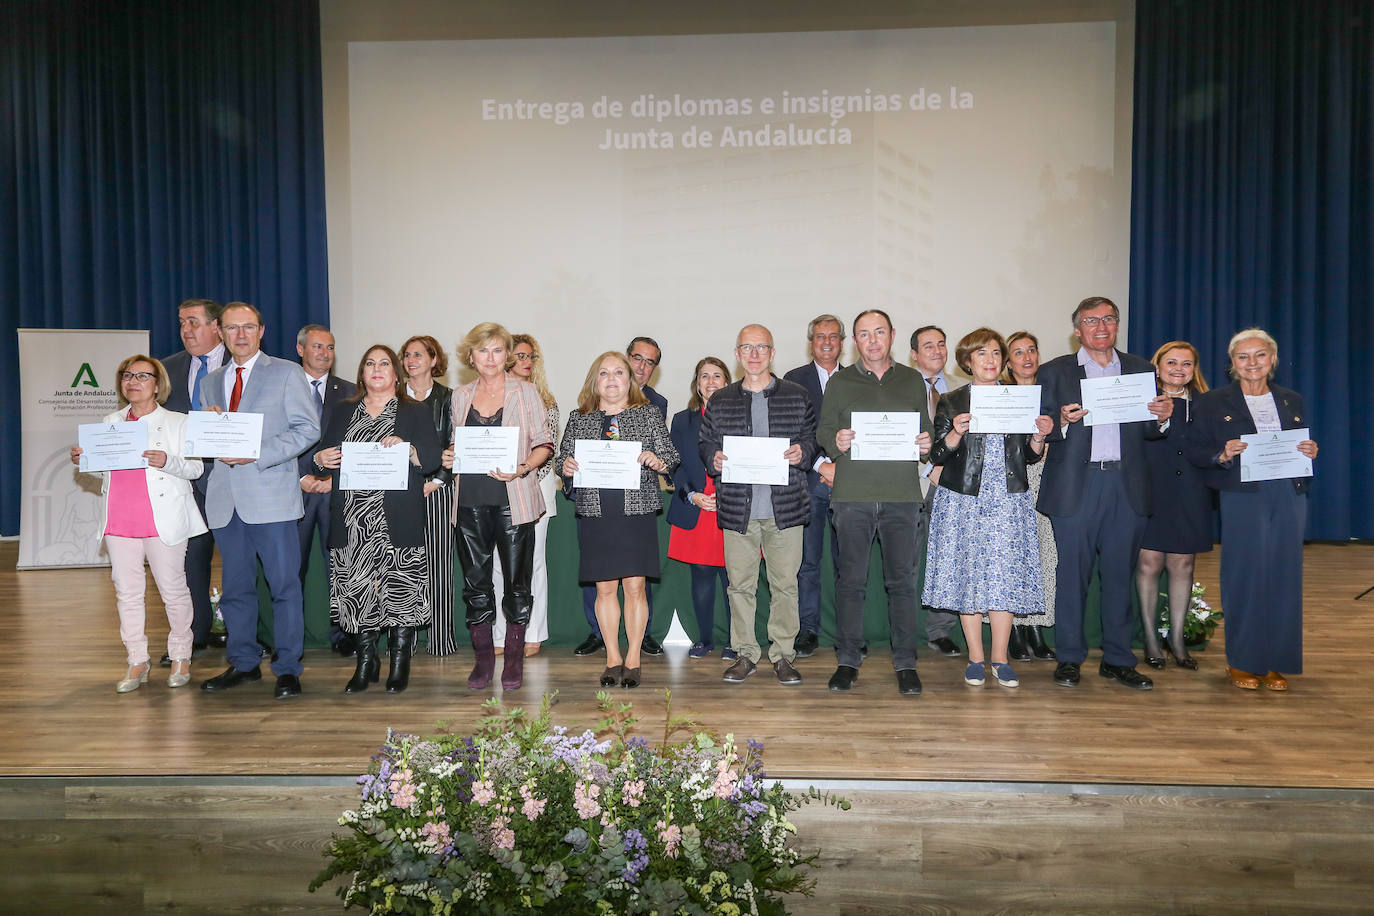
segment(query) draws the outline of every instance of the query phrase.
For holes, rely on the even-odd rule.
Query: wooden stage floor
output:
[[[1364,545],[1314,545],[1306,548],[1305,672],[1286,694],[1235,690],[1226,680],[1220,643],[1200,654],[1201,670],[1157,672],[1155,690],[1138,694],[1097,676],[1094,651],[1076,691],[1052,685],[1052,662],[1019,663],[1020,689],[970,688],[961,683],[962,660],[921,656],[922,697],[899,697],[885,651],[875,650],[852,694],[831,694],[824,685],[835,663],[829,649],[798,663],[806,683],[784,689],[766,668],[741,687],[722,684],[720,659],[648,659],[641,689],[613,693],[634,701],[646,737],[661,734],[665,688],[671,688],[674,712],[691,714],[706,728],[764,741],[768,773],[775,777],[1162,785],[1374,788],[1374,674],[1366,651],[1374,640],[1374,595],[1357,602],[1355,596],[1374,583],[1374,548]],[[465,730],[493,695],[506,704],[538,705],[541,694],[557,690],[556,720],[573,726],[593,723],[600,659],[575,659],[567,648],[552,648],[528,660],[525,687],[507,694],[466,690],[470,650],[445,659],[417,656],[410,690],[395,697],[377,689],[353,698],[340,693],[353,664],[322,650],[307,652],[303,697],[282,703],[271,699],[271,679],[212,697],[197,689],[200,680],[223,669],[221,661],[199,660],[190,686],[172,691],[165,686],[166,670],[155,668],[151,683],[126,696],[112,690],[125,668],[107,570],[14,571],[16,544],[0,543],[0,627],[12,652],[0,674],[0,776],[358,774],[390,728],[424,733],[440,722]],[[153,606],[148,627],[155,657],[166,639],[160,606]],[[1202,561],[1197,577],[1218,595],[1215,552]]]

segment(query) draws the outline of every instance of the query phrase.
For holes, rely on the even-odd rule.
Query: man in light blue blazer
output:
[[[219,324],[231,359],[209,375],[200,384],[200,402],[206,410],[261,413],[263,417],[261,445],[258,459],[219,458],[206,493],[206,517],[222,557],[224,587],[220,605],[228,636],[226,655],[230,668],[201,684],[204,691],[217,692],[261,678],[257,640],[258,608],[256,585],[258,560],[262,566],[273,604],[275,697],[281,699],[300,695],[304,628],[297,521],[304,514],[296,457],[320,437],[317,409],[305,372],[294,362],[273,358],[259,351],[265,327],[260,312],[248,303],[235,302],[225,305]]]

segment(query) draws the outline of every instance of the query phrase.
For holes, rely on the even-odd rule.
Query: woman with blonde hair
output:
[[[102,418],[102,424],[141,422],[147,427],[147,449],[143,453],[146,467],[97,472],[102,478],[102,517],[98,536],[104,538],[116,594],[121,639],[126,649],[128,671],[115,687],[118,693],[132,692],[148,680],[151,665],[145,628],[146,559],[164,604],[169,624],[167,652],[172,664],[167,686],[177,688],[189,682],[192,650],[192,601],[185,575],[187,540],[208,530],[195,502],[190,481],[202,476],[203,462],[182,457],[187,415],[163,408],[172,386],[163,363],[140,353],[122,360],[116,371],[118,409]],[[69,450],[72,463],[81,468],[82,448],[76,445]]]
[[[551,518],[557,514],[556,495],[559,488],[558,477],[552,473],[552,462],[546,462],[537,469],[536,478],[545,503],[545,513],[536,522],[532,581],[531,586],[533,603],[525,638],[525,656],[538,654],[542,641],[548,638],[548,580],[546,555],[548,530]],[[559,407],[547,384],[542,352],[536,339],[530,335],[517,333],[512,336],[513,346],[508,362],[508,371],[514,378],[533,384],[547,410],[547,418],[552,441],[557,441],[559,425]],[[493,585],[498,606],[503,600],[504,590],[499,553],[494,559],[497,572],[493,575]],[[503,645],[505,630],[505,617],[498,615],[493,626],[494,643]]]
[[[628,357],[619,351],[606,351],[592,362],[581,390],[577,408],[569,414],[554,470],[565,478],[573,478],[579,466],[574,454],[577,440],[639,442],[639,487],[632,489],[581,487],[574,489],[580,550],[579,581],[596,583],[596,614],[607,653],[607,666],[599,681],[602,686],[638,687],[640,680],[640,654],[648,618],[646,579],[660,576],[657,512],[662,507],[658,474],[671,474],[680,461],[660,411],[649,403],[637,383]],[[622,656],[618,638],[622,611],[617,591],[624,587],[624,614],[628,646]]]
[[[1191,597],[1196,554],[1212,550],[1212,498],[1201,472],[1185,456],[1184,441],[1194,399],[1209,390],[1200,368],[1198,351],[1189,341],[1169,341],[1158,348],[1152,359],[1161,392],[1175,399],[1169,437],[1145,442],[1152,496],[1156,511],[1146,523],[1137,562],[1136,577],[1142,621],[1145,662],[1159,671],[1165,667],[1165,650],[1180,668],[1197,670],[1198,662],[1189,655],[1183,640],[1184,623]],[[1160,575],[1167,569],[1170,628],[1162,650],[1157,625]]]
[[[502,325],[488,321],[474,326],[458,345],[458,360],[478,373],[476,379],[453,392],[453,428],[516,427],[519,461],[514,470],[458,468],[455,477],[456,503],[453,518],[458,530],[458,552],[464,576],[463,598],[476,661],[468,680],[469,689],[486,689],[496,668],[493,625],[498,610],[493,582],[495,555],[500,554],[504,591],[501,608],[505,623],[501,688],[512,691],[522,685],[526,630],[533,606],[532,585],[536,524],[547,508],[535,472],[552,456],[554,449],[546,408],[535,386],[509,375],[507,369],[514,342],[512,336]],[[445,452],[444,466],[453,468],[454,454],[451,449]]]

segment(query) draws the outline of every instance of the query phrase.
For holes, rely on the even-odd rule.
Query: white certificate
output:
[[[1089,378],[1081,380],[1081,406],[1089,411],[1083,420],[1085,426],[1158,420],[1148,409],[1148,403],[1157,396],[1156,376],[1152,371],[1099,378]]]
[[[788,438],[768,437],[734,436],[723,436],[722,451],[726,457],[723,467],[721,481],[726,483],[784,485],[788,483],[788,465],[783,453],[791,446]]]
[[[994,433],[1011,434],[1036,432],[1036,420],[1041,414],[1041,385],[971,385],[970,389],[971,399],[971,417],[969,431],[973,433]]]
[[[1309,428],[1294,429],[1245,435],[1239,437],[1248,446],[1240,455],[1240,473],[1242,481],[1248,482],[1313,476],[1312,460],[1297,450],[1297,444],[1310,438]]]
[[[575,441],[574,456],[579,468],[574,472],[573,485],[579,487],[632,490],[639,488],[641,468],[638,459],[645,447],[637,441],[603,440],[580,440]]]
[[[851,460],[892,461],[919,461],[919,451],[915,440],[921,431],[921,414],[917,412],[851,412],[851,427],[855,433],[850,450]]]
[[[455,429],[453,473],[484,474],[496,470],[510,474],[515,473],[519,458],[517,453],[519,432],[519,427],[493,426],[469,427],[465,426]]]
[[[401,442],[385,448],[378,442],[346,442],[341,443],[342,459],[340,467],[339,483],[341,490],[404,490],[408,488],[410,463],[409,459],[410,447],[409,442]]]
[[[220,458],[246,458],[256,460],[260,455],[263,414],[246,412],[189,411],[186,426],[186,438],[183,454],[187,457]]]
[[[140,421],[133,422],[122,421],[113,423],[83,424],[78,426],[78,444],[82,450],[79,460],[79,470],[86,472],[94,472],[146,468],[149,463],[142,453],[148,448],[147,423]]]

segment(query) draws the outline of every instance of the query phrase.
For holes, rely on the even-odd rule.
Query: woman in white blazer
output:
[[[151,665],[145,626],[145,578],[143,567],[146,558],[164,603],[170,627],[167,651],[172,663],[168,687],[180,687],[190,681],[192,604],[183,569],[188,538],[208,531],[193,498],[191,480],[202,476],[203,462],[182,457],[187,416],[161,407],[172,389],[168,374],[160,361],[141,354],[126,358],[116,370],[119,409],[103,418],[102,423],[139,422],[147,424],[146,468],[100,472],[103,498],[100,536],[104,537],[116,593],[121,638],[127,650],[128,671],[115,687],[118,693],[130,692],[147,682]],[[82,448],[72,447],[71,460],[80,468]]]

